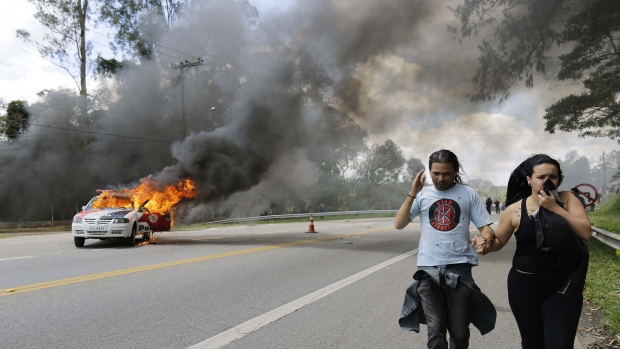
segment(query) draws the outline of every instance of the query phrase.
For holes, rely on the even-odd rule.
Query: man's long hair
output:
[[[545,154],[537,154],[531,156],[520,164],[511,174],[508,182],[506,198],[506,207],[513,203],[521,200],[531,195],[531,187],[528,183],[527,178],[532,176],[534,166],[546,163],[554,165],[558,170],[559,179],[558,188],[563,180],[563,176],[559,162]]]
[[[432,153],[429,157],[429,172],[433,163],[448,163],[452,164],[453,168],[456,173],[455,182],[463,185],[467,184],[462,180],[461,175],[465,175],[464,171],[455,154],[449,150],[442,149]]]

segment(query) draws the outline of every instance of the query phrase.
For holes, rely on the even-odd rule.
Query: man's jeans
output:
[[[471,318],[470,306],[471,290],[460,282],[455,289],[446,286],[443,278],[441,278],[442,285],[437,285],[432,278],[428,277],[420,281],[418,292],[421,298],[422,308],[426,317],[428,332],[428,349],[448,349],[448,343],[446,339],[446,329],[450,335],[450,349],[467,349],[470,335],[469,326]]]

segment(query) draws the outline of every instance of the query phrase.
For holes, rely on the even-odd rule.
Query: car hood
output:
[[[99,209],[87,210],[80,212],[73,217],[76,218],[99,218],[103,216],[107,216],[113,218],[123,218],[134,210],[123,209],[113,208],[111,209]]]

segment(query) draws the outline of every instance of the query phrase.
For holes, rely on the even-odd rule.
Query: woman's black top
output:
[[[514,234],[517,242],[516,252],[513,258],[513,267],[520,271],[531,273],[553,273],[558,272],[558,260],[556,251],[547,247],[537,248],[536,243],[535,223],[533,218],[527,212],[526,199],[522,199],[521,214],[519,227]]]

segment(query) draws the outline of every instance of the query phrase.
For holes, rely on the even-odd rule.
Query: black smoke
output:
[[[273,201],[317,183],[344,156],[354,154],[362,148],[368,132],[382,132],[399,123],[429,120],[432,124],[463,110],[462,92],[447,92],[443,107],[415,115],[383,106],[371,98],[368,83],[361,71],[373,69],[372,61],[384,64],[391,57],[400,57],[407,64],[423,67],[419,74],[403,73],[398,89],[408,89],[424,98],[432,88],[444,89],[457,84],[466,84],[469,76],[462,68],[475,66],[475,53],[463,53],[445,30],[445,22],[453,20],[443,3],[424,0],[351,1],[347,0],[298,1],[283,12],[260,14],[247,1],[221,1],[190,2],[184,18],[170,31],[153,33],[159,58],[129,65],[112,78],[99,79],[99,89],[92,89],[90,114],[83,116],[78,108],[80,97],[67,90],[50,91],[30,109],[36,124],[22,137],[10,143],[4,142],[0,151],[0,220],[47,219],[53,214],[56,219],[68,219],[101,187],[126,187],[151,174],[164,186],[190,176],[197,182],[200,206],[186,211],[195,217],[212,202],[265,208]],[[185,70],[183,79],[179,79],[180,70],[170,68],[170,63],[204,59],[204,66]],[[187,138],[180,140],[180,84],[184,86]]]

